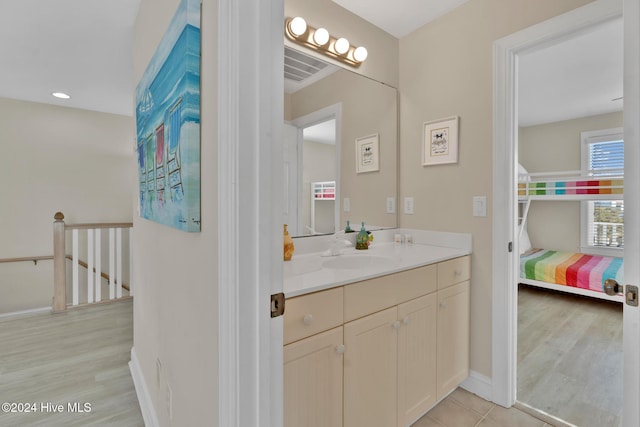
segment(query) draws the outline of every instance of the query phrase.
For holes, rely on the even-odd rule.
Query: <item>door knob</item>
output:
[[[616,280],[612,279],[606,279],[604,283],[604,291],[607,295],[614,296],[623,291],[623,287],[619,285]]]

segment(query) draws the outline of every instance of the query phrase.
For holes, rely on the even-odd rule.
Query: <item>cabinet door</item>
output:
[[[342,425],[343,391],[343,326],[336,328],[291,344],[284,346],[284,427],[334,427]]]
[[[469,292],[469,281],[438,291],[437,347],[437,398],[440,399],[467,378],[469,373]]]
[[[402,323],[398,333],[398,420],[397,425],[403,427],[414,421],[435,403],[436,399],[436,335],[437,313],[437,298],[435,292],[433,294],[418,298],[398,306],[398,320]]]
[[[397,319],[397,306],[348,323],[344,326],[345,340],[344,381],[344,423],[345,427],[387,427],[395,425],[397,421],[396,411],[397,399],[397,329],[401,326]]]

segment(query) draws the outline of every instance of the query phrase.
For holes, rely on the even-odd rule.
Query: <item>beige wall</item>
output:
[[[519,162],[530,172],[548,172],[581,169],[581,132],[613,128],[623,126],[623,112],[618,112],[541,125],[519,128]],[[579,251],[580,241],[580,202],[561,201],[532,202],[527,223],[528,234],[534,247],[570,251]]]
[[[400,96],[401,128],[400,181],[401,197],[411,196],[415,198],[415,215],[400,214],[401,227],[473,233],[471,317],[471,369],[483,375],[491,377],[492,261],[492,139],[493,41],[572,9],[587,4],[589,0],[569,0],[560,2],[555,0],[472,0],[457,9],[400,40]],[[422,127],[424,122],[456,115],[460,117],[459,163],[455,164],[423,167],[420,163],[422,144]],[[488,217],[472,217],[472,196],[487,195]]]
[[[356,72],[398,88],[398,40],[394,37],[363,19],[338,5],[331,0],[285,0],[285,17],[302,16],[309,25],[315,28],[322,27],[326,28],[332,36],[345,37],[355,46],[365,46],[368,51],[368,59],[358,68]],[[349,69],[353,68],[333,60],[326,56],[316,54],[313,50],[303,48],[305,53],[318,57],[327,62],[334,63]],[[288,45],[293,43],[287,40]]]
[[[134,302],[134,348],[142,369],[142,373],[161,425],[198,426],[208,419],[215,425],[218,415],[217,285],[217,133],[217,2],[204,0],[202,7],[201,130],[201,193],[202,229],[201,233],[186,233],[134,216],[135,239],[134,254],[137,263],[134,272],[136,291]],[[176,10],[179,0],[142,0],[134,31],[134,82],[138,82]],[[166,384],[171,387],[173,398],[173,419],[169,420],[165,404]],[[156,385],[156,359],[162,361],[162,379],[160,387]],[[137,185],[136,179],[131,179],[131,185]]]
[[[131,183],[134,171],[133,159],[134,135],[131,117],[0,98],[0,128],[2,132],[2,154],[0,160],[2,219],[0,223],[0,258],[8,258],[53,255],[52,226],[54,214],[59,210],[65,214],[67,222],[131,222],[131,197],[134,192]],[[40,261],[36,266],[33,262],[0,264],[0,294],[5,295],[0,301],[0,313],[10,312],[50,306],[53,293],[53,272],[52,261]]]
[[[341,70],[326,78],[292,95],[290,111],[293,119],[306,115],[328,106],[342,102],[342,117],[340,173],[339,184],[341,198],[350,197],[350,212],[346,213],[341,209],[341,223],[343,227],[349,219],[352,225],[363,221],[367,224],[378,226],[393,227],[397,226],[397,215],[386,213],[386,197],[396,197],[397,187],[397,93],[394,89],[351,72]],[[379,135],[380,171],[357,174],[355,168],[355,139],[378,133]]]

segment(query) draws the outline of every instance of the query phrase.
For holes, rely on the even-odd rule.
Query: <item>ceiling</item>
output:
[[[140,0],[0,0],[0,59],[0,97],[52,104],[124,115],[133,115],[133,88],[132,43],[133,27]],[[520,98],[519,109],[521,124],[526,125],[621,110],[623,102],[610,100],[622,96],[622,23],[619,19],[566,41],[560,45],[520,55]],[[399,38],[461,5],[468,0],[397,0],[390,2],[363,0],[331,0]],[[58,90],[72,95],[70,100],[60,100],[50,95]]]
[[[133,115],[133,70],[132,45],[133,27],[140,0],[0,0],[0,57],[2,61],[0,68],[0,97],[65,106],[124,115]],[[72,97],[68,100],[62,100],[52,97],[51,92],[65,92]]]

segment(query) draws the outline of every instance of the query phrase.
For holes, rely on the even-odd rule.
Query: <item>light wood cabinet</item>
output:
[[[386,427],[395,425],[396,421],[395,405],[397,393],[397,331],[394,327],[397,321],[397,309],[394,307],[345,324],[345,346],[349,349],[345,354],[344,379],[345,383],[344,416],[344,425],[355,427]]]
[[[469,291],[470,267],[469,256],[447,261],[288,300],[284,318],[285,354],[285,427],[312,426],[376,427],[407,426],[417,419],[467,377],[469,372]],[[314,322],[309,323],[309,313]]]
[[[332,427],[341,426],[343,419],[343,326],[336,328],[285,346],[283,351],[284,355],[284,426]]]
[[[415,420],[431,407],[436,401],[436,348],[437,298],[435,294],[430,294],[405,303],[398,306],[398,319],[401,323],[398,333],[398,371],[397,426],[405,426]]]
[[[451,286],[438,292],[437,343],[437,399],[443,397],[464,380],[469,375],[469,327],[470,285],[468,281]]]

